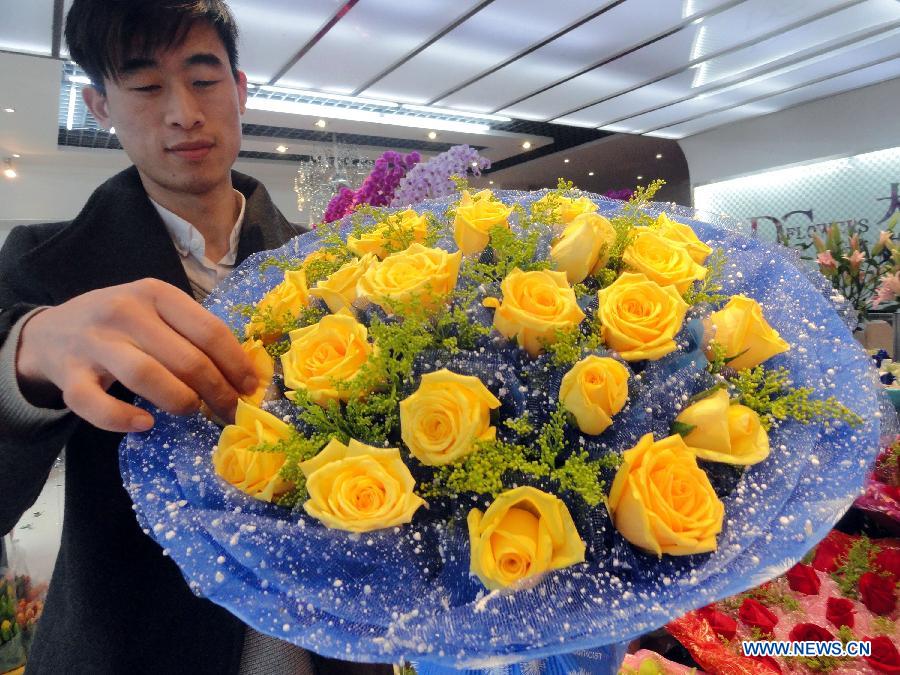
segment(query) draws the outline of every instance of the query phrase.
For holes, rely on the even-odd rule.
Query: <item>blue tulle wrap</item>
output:
[[[484,507],[490,499],[466,497],[461,505],[437,503],[419,512],[411,525],[358,535],[327,529],[307,514],[256,501],[216,477],[209,457],[221,430],[201,416],[174,417],[140,401],[158,420],[152,431],[127,436],[120,449],[121,473],[142,527],[179,566],[193,591],[225,607],[258,630],[332,657],[371,662],[413,661],[426,674],[492,668],[499,672],[614,672],[629,641],[694,608],[747,589],[783,573],[824,536],[854,500],[882,438],[896,431],[895,413],[885,402],[869,359],[853,339],[841,312],[847,312],[818,273],[807,271],[792,252],[742,235],[734,224],[675,205],[654,205],[692,226],[700,238],[727,255],[723,291],[748,295],[762,303],[768,321],[793,347],[765,364],[789,368],[794,384],[812,387],[820,398],[833,395],[866,420],[863,426],[784,423],[771,433],[772,455],[764,462],[743,471],[722,465],[703,464],[725,504],[726,517],[716,553],[659,559],[636,550],[616,533],[603,507],[589,508],[576,496],[563,494],[587,546],[587,563],[549,574],[531,587],[489,594],[469,572],[469,543],[463,515],[473,506]],[[571,432],[573,448],[582,443],[592,456],[628,449],[647,431],[663,437],[688,397],[710,386],[701,345],[700,311],[693,310],[677,340],[680,350],[658,361],[632,365],[631,399],[608,432],[593,438]],[[547,357],[532,360],[515,346],[491,336],[474,353],[421,355],[416,374],[442,367],[479,376],[503,404],[501,416],[530,412],[539,422],[557,395],[562,372],[549,366]],[[207,300],[204,305],[234,328],[243,320],[231,308],[237,303],[255,303],[281,279],[278,269],[258,270],[269,251],[248,258]],[[314,231],[293,239],[273,254],[300,259],[322,245]],[[503,202],[528,204],[546,193],[496,192]],[[622,203],[589,194],[607,215],[615,213]],[[441,214],[451,202],[446,198],[414,207]],[[279,415],[292,415],[292,406],[283,400],[268,407]],[[450,507],[461,515],[454,523],[442,518]],[[476,318],[489,325],[492,313],[484,308]],[[549,232],[540,243],[543,257],[549,246]],[[596,308],[596,298],[586,298],[584,310]],[[449,238],[438,245],[456,250]]]

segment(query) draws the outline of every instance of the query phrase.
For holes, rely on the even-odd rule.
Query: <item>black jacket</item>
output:
[[[243,641],[244,625],[224,609],[192,594],[175,563],[162,555],[160,547],[140,530],[119,473],[117,448],[123,435],[99,430],[71,414],[36,435],[11,428],[8,421],[0,420],[0,535],[9,531],[38,497],[54,460],[66,444],[65,512],[61,546],[28,667],[28,673],[116,673],[237,673]],[[107,181],[95,191],[79,215],[71,222],[14,228],[0,252],[0,341],[4,340],[16,319],[35,305],[56,305],[87,291],[149,277],[160,279],[191,293],[183,265],[162,222],[143,189],[134,166]],[[277,247],[295,233],[261,184],[247,176],[233,172],[233,184],[247,200],[236,262],[257,251]],[[134,396],[117,383],[110,392],[126,401]]]

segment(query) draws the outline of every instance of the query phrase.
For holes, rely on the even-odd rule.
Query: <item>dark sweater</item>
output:
[[[66,501],[61,547],[28,666],[28,673],[237,673],[245,626],[224,609],[192,594],[175,563],[162,555],[160,547],[140,530],[118,471],[119,434],[99,430],[71,414],[39,430],[16,428],[12,421],[0,419],[0,535],[9,531],[38,497],[54,460],[66,445]],[[0,252],[0,341],[5,340],[13,323],[34,305],[57,305],[87,291],[149,277],[160,279],[190,293],[190,287],[179,257],[164,226],[143,189],[136,169],[132,167],[99,186],[74,221],[14,228]],[[272,202],[265,188],[252,178],[234,172],[233,183],[247,200],[236,262],[257,251],[277,247],[295,232]],[[118,383],[109,391],[125,401],[134,396]]]

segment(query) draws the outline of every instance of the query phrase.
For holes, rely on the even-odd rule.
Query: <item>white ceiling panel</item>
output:
[[[292,68],[279,81],[278,85],[317,89],[334,93],[349,94],[365,84],[425,42],[433,35],[467,13],[477,4],[477,0],[421,0],[409,3],[401,3],[394,0],[361,0]]]
[[[0,50],[15,51],[33,54],[50,55],[52,51],[53,0],[0,0]]]
[[[757,76],[685,101],[608,125],[604,129],[614,127],[631,132],[640,132],[665,127],[699,115],[704,115],[716,110],[742,104],[748,100],[770,95],[782,90],[803,86],[812,81],[830,77],[858,67],[866,67],[870,64],[900,53],[900,45],[896,42],[900,35],[900,30],[896,29],[881,38],[872,38],[852,47],[841,48],[802,63],[784,67],[765,75]],[[895,75],[900,76],[899,70]]]
[[[615,125],[635,134],[679,123],[697,115],[750,103],[756,100],[805,86],[852,70],[865,68],[873,64],[900,55],[900,28],[884,34],[883,38],[870,40],[855,46],[836,50],[828,54],[797,65],[784,68],[767,75],[754,77],[702,99],[702,109],[682,109],[680,115],[671,115],[664,121],[658,120],[654,122],[646,115],[625,120]]]
[[[751,43],[763,36],[840,6],[852,4],[852,0],[749,0],[702,21],[687,26],[672,35],[605,65],[503,110],[501,114],[529,119],[549,120],[565,115],[571,111],[594,101],[625,92],[672,71],[728,49]]]
[[[476,111],[492,111],[594,64],[601,62],[650,38],[672,29],[690,17],[713,10],[729,0],[707,0],[703,2],[671,2],[661,3],[657,0],[628,0],[544,46],[445,98],[438,104]]]
[[[568,0],[563,3],[552,3],[545,0],[496,0],[489,5],[369,88],[361,95],[417,103],[425,103],[456,85],[496,65],[597,9],[597,0]]]
[[[591,125],[605,127],[638,115],[660,123],[683,118],[686,110],[709,110],[708,92],[721,86],[747,79],[755,75],[778,67],[778,62],[793,63],[822,54],[896,26],[900,20],[900,4],[894,0],[872,0],[864,4],[856,5],[769,39],[755,43],[731,53],[705,61],[680,73],[555,120],[555,122],[585,126]],[[649,110],[661,106],[668,106],[645,115]]]
[[[746,105],[730,108],[686,122],[649,133],[648,135],[667,138],[681,138],[699,133],[732,122],[767,114],[826,97],[896,78],[900,72],[900,57],[814,84],[770,97]]]
[[[344,0],[267,0],[263,2],[256,0],[228,0],[240,30],[240,68],[246,72],[250,82],[264,83],[269,81],[335,14],[344,5]]]

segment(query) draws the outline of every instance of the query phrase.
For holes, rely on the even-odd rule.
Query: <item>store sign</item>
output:
[[[730,216],[741,221],[753,235],[768,240],[782,240],[793,246],[801,247],[810,243],[813,234],[822,233],[832,224],[837,223],[842,232],[852,228],[871,242],[877,240],[879,232],[890,227],[900,235],[900,147],[846,158],[757,174],[745,177],[697,187],[694,191],[695,206],[698,210]]]

